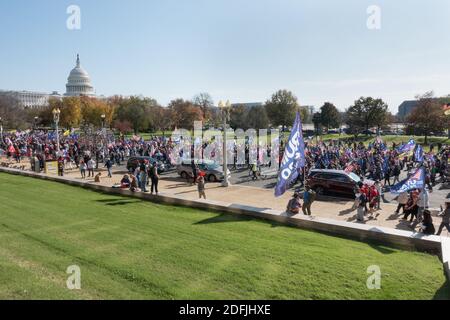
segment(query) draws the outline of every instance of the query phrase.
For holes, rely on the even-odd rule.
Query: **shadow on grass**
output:
[[[395,253],[396,251],[388,247],[381,245],[369,242],[368,241],[368,245],[372,248],[376,250],[385,255]]]
[[[235,215],[223,213],[210,218],[196,222],[194,225],[204,225],[217,223],[236,222],[244,222],[253,220],[253,218],[249,217],[243,217]]]
[[[143,202],[139,200],[135,200],[117,199],[101,199],[99,200],[94,200],[97,202],[103,203],[108,206],[120,206],[130,204]]]
[[[450,300],[450,284],[448,280],[446,280],[446,281],[442,286],[441,288],[437,290],[433,298],[435,300]]]
[[[104,203],[108,203],[118,201],[123,201],[123,199],[119,198],[115,199],[104,199],[94,200],[97,202]]]
[[[276,222],[272,222],[268,220],[262,220],[251,217],[245,216],[241,216],[233,214],[225,213],[221,213],[211,218],[205,219],[194,223],[194,225],[206,225],[220,223],[240,222],[257,221],[258,221],[270,224],[272,228],[279,227],[285,227],[287,226]]]

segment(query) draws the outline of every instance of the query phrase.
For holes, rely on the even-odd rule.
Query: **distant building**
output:
[[[315,112],[315,107],[313,106],[301,106],[304,108],[308,111],[308,114],[312,116]]]
[[[418,105],[418,100],[407,100],[409,101],[404,101],[398,108],[398,112],[397,116],[399,120],[403,120],[407,118],[412,112],[414,108]]]
[[[405,120],[412,112],[418,105],[419,101],[420,100],[406,100],[408,101],[404,101],[398,108],[398,111],[397,118],[401,121]],[[450,98],[448,97],[438,97],[434,98],[431,98],[432,101],[437,103],[440,105],[444,105]]]
[[[254,107],[262,107],[264,104],[261,102],[252,102],[250,103],[234,103],[231,105],[232,107],[233,108],[241,106],[244,106],[245,109],[250,109]]]
[[[54,97],[60,99],[61,97],[58,92],[48,93],[37,92],[27,91],[0,91],[0,96],[8,96],[12,98],[17,101],[20,107],[33,109],[36,108],[41,108],[47,106],[50,98]]]

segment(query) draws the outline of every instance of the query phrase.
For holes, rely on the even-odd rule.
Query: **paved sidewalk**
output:
[[[273,193],[273,190],[248,186],[237,185],[233,185],[227,188],[222,187],[219,183],[206,183],[206,195],[208,200],[219,201],[230,203],[250,206],[264,209],[285,210],[288,202],[292,195],[292,191],[289,191],[280,198],[276,198]],[[362,223],[356,221],[356,211],[349,211],[353,204],[353,201],[339,200],[334,199],[327,201],[315,201],[312,206],[312,214],[319,217],[342,221],[357,223]],[[419,227],[413,225],[408,221],[402,220],[403,214],[396,215],[395,212],[397,205],[389,203],[382,203],[382,209],[374,213],[375,217],[371,219],[366,217],[364,224],[391,228],[410,231],[418,231]],[[175,179],[166,177],[162,174],[159,184],[159,190],[162,195],[173,195],[190,200],[197,200],[198,196],[197,187],[188,183],[182,179]],[[116,167],[113,168],[113,177],[108,179],[106,170],[101,165],[99,171],[103,172],[100,184],[106,186],[112,186],[119,183],[126,172]],[[65,176],[77,180],[82,180],[79,171],[75,168],[72,170],[66,170]],[[12,167],[20,167],[25,165],[25,169],[29,169],[29,164],[27,160],[20,164],[13,164]],[[440,217],[434,217],[434,223],[437,230],[441,221]],[[447,230],[443,230],[442,236],[450,237],[450,234]],[[94,183],[94,178],[86,178],[85,181]]]
[[[222,187],[220,183],[206,183],[206,195],[208,200],[218,201],[251,206],[263,209],[285,210],[286,206],[292,195],[292,191],[285,192],[287,193],[278,199],[274,195],[273,190],[247,186],[237,185],[233,185],[227,188]],[[356,211],[349,211],[354,201],[340,200],[333,199],[328,201],[315,201],[312,206],[312,214],[319,217],[349,222],[360,223],[356,221]],[[371,219],[366,218],[364,224],[385,227],[410,231],[414,231],[413,225],[408,221],[402,220],[403,214],[396,215],[395,212],[397,205],[388,203],[381,204],[382,209],[374,213],[375,218]],[[162,174],[159,184],[159,190],[161,194],[168,195],[174,195],[191,200],[198,200],[197,186],[188,183],[182,179],[165,178]],[[113,170],[113,177],[108,179],[106,169],[102,175],[101,185],[112,186],[119,183],[123,176],[127,172],[118,172]],[[66,172],[66,176],[77,179],[81,179],[78,171]],[[434,217],[434,223],[437,229],[441,221],[440,217]],[[450,236],[446,230],[442,232],[442,236]],[[94,181],[91,177],[85,181]],[[419,227],[417,225],[414,230],[418,231]]]

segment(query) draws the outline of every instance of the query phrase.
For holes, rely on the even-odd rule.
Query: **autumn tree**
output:
[[[214,102],[211,96],[207,93],[201,93],[197,95],[193,98],[193,103],[201,109],[202,113],[203,121],[207,121],[210,119],[211,113],[210,109],[214,106]]]
[[[165,132],[171,130],[173,127],[173,121],[171,111],[169,108],[165,107],[157,107],[153,109],[154,115],[154,119],[157,121],[154,121],[154,125],[155,131],[162,131],[162,134],[165,135]]]
[[[120,99],[117,102],[116,112],[115,119],[123,122],[128,121],[132,126],[134,133],[137,134],[141,131],[146,131],[150,129],[158,119],[156,117],[155,111],[157,107],[159,107],[156,100],[149,98],[145,98],[137,96],[133,96],[128,98]]]
[[[81,100],[77,97],[66,97],[56,104],[60,105],[61,114],[60,115],[60,122],[62,127],[69,128],[73,128],[78,127],[81,122],[82,117],[81,110]]]
[[[274,125],[278,126],[282,126],[283,132],[287,126],[291,126],[295,120],[296,112],[301,110],[300,109],[297,99],[292,92],[285,90],[278,90],[265,104],[265,108],[270,122]]]
[[[431,132],[442,132],[450,126],[450,122],[443,112],[441,102],[434,98],[434,93],[431,91],[416,97],[418,101],[417,105],[412,112],[407,118],[407,128],[415,134],[421,135],[425,135],[425,144],[428,144],[428,137]]]
[[[180,129],[189,129],[187,130],[193,129],[195,121],[203,121],[203,114],[201,108],[195,105],[192,101],[180,99],[175,99],[169,103],[168,107],[171,112],[171,116],[173,121],[174,126]]]

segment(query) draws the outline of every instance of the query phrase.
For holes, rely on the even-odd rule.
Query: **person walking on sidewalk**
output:
[[[359,207],[360,201],[360,197],[362,192],[361,189],[364,183],[360,182],[354,187],[355,200],[351,209],[350,210],[350,211],[354,211],[355,210]]]
[[[379,180],[378,179],[375,183],[375,188],[378,194],[376,198],[377,206],[377,210],[381,210],[381,199],[383,195],[383,189]]]
[[[88,177],[94,177],[94,170],[95,164],[93,160],[92,159],[88,159],[87,164],[88,173]]]
[[[404,208],[404,215],[403,220],[408,220],[408,218],[411,214],[410,222],[412,222],[414,218],[417,218],[417,214],[418,208],[417,204],[418,198],[419,196],[417,191],[413,190],[410,194],[407,203]]]
[[[306,186],[305,189],[303,196],[303,203],[302,210],[304,214],[304,215],[308,215],[311,216],[311,206],[315,199],[316,194],[315,193],[313,190],[311,190],[309,186]]]
[[[399,214],[400,213],[400,209],[403,209],[403,214],[405,211],[405,207],[408,201],[409,195],[407,191],[405,191],[399,194],[397,201],[398,202],[398,206],[395,212],[395,214]]]
[[[158,185],[159,181],[158,166],[156,161],[152,166],[150,171],[151,183],[151,193],[152,195],[154,191],[158,196]]]
[[[112,174],[111,170],[113,165],[112,161],[108,158],[106,161],[106,162],[104,166],[105,167],[107,168],[108,173],[108,177],[111,178],[112,178]]]
[[[422,222],[423,218],[423,212],[427,209],[429,208],[429,193],[427,187],[424,187],[421,191],[419,195],[419,198],[417,202],[418,209],[417,222],[420,223]],[[431,192],[432,192],[431,188],[430,191]]]
[[[364,217],[367,210],[366,206],[368,201],[368,200],[367,196],[365,192],[361,192],[359,199],[359,204],[357,210],[357,221],[362,222],[364,222]]]
[[[58,170],[58,176],[64,176],[64,160],[61,156],[58,160],[57,164]]]
[[[139,187],[143,193],[147,192],[147,179],[148,175],[147,170],[147,161],[145,161],[141,163],[139,167]]]
[[[435,231],[435,229],[431,215],[431,213],[429,210],[425,210],[423,213],[423,219],[420,230],[423,233],[427,235],[434,235]]]
[[[87,166],[85,162],[83,161],[85,160],[81,160],[79,164],[80,174],[81,172],[81,178],[84,179],[86,178],[86,170]]]
[[[205,187],[205,180],[203,176],[202,175],[198,177],[197,182],[197,186],[199,195],[199,199],[203,198],[202,197],[206,200]]]
[[[440,213],[441,218],[442,216],[442,221],[437,233],[437,235],[441,235],[441,234],[445,226],[448,232],[450,232],[450,199],[447,199],[445,204],[446,206],[445,210],[441,210],[443,211]]]
[[[393,172],[394,180],[393,184],[395,185],[396,183],[400,183],[400,181],[399,177],[401,173],[401,169],[399,164],[396,164],[394,167]]]

